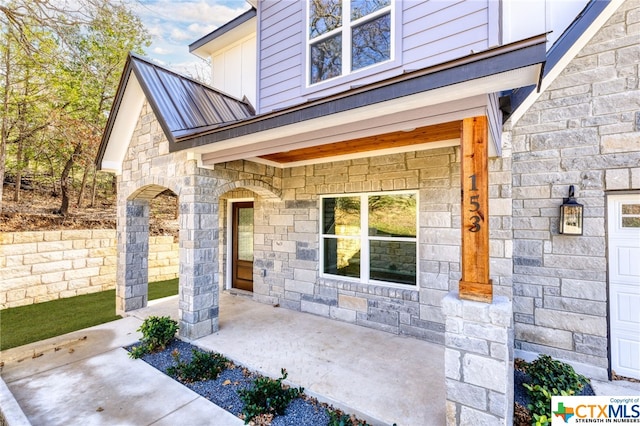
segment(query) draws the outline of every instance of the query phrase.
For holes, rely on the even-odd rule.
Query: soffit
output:
[[[356,140],[426,127],[480,115],[488,116],[493,121],[492,128],[501,128],[500,115],[488,111],[496,108],[490,103],[497,98],[494,94],[510,89],[538,84],[545,53],[544,35],[519,43],[472,55],[455,62],[441,65],[425,70],[410,71],[396,78],[366,86],[356,87],[349,91],[329,98],[313,100],[301,105],[252,117],[236,124],[231,123],[221,128],[185,136],[170,147],[172,151],[185,149],[200,158],[202,166],[211,166],[217,163],[242,159],[250,159],[284,167],[353,157],[349,147],[356,145],[361,148],[359,155],[379,155],[389,152],[393,145],[398,149],[409,146],[422,149],[459,143],[457,139],[444,138],[433,142],[391,144],[378,150],[368,148],[375,140]],[[500,151],[500,141],[493,140],[490,154],[496,156]],[[328,157],[328,151],[336,154]]]

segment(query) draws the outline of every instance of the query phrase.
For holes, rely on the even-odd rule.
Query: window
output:
[[[322,198],[322,266],[324,274],[346,277],[366,283],[373,282],[383,282],[407,285],[416,285],[417,241],[417,193],[384,193],[326,197]]]
[[[640,204],[622,204],[621,208],[622,210],[622,228],[640,228]]]
[[[313,84],[379,63],[391,59],[391,22],[392,0],[309,0],[309,48],[310,68],[309,82]]]

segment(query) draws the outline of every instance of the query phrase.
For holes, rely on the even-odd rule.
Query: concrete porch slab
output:
[[[292,385],[304,387],[306,393],[376,424],[421,425],[445,424],[444,348],[439,345],[308,314],[254,302],[245,296],[237,296],[224,292],[220,296],[220,331],[191,342],[207,350],[219,352],[250,369],[272,377],[279,377],[281,368],[286,368],[289,374],[288,380]],[[152,312],[171,313],[170,300],[132,313],[142,319]],[[175,307],[172,316],[178,315]]]
[[[445,398],[442,347],[422,341],[254,302],[245,297],[222,293],[220,301],[220,332],[192,342],[202,348],[222,353],[238,363],[270,376],[279,377],[281,368],[287,368],[290,383],[304,387],[306,393],[363,418],[374,424],[420,425],[445,423]],[[137,330],[144,317],[170,315],[177,319],[177,296],[151,304],[146,308],[133,312],[127,318],[3,352],[1,358],[4,363],[2,378],[31,423],[35,425],[111,425],[190,424],[239,425],[243,422],[142,361],[130,359],[122,347],[134,343],[140,336]]]

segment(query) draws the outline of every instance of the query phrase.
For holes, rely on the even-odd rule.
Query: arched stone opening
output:
[[[149,269],[150,203],[157,196],[168,191],[175,195],[175,192],[161,185],[151,184],[139,188],[127,197],[125,205],[118,207],[123,209],[118,216],[118,269],[116,291],[116,311],[120,314],[147,306],[148,300]]]
[[[219,208],[219,226],[220,230],[219,247],[219,273],[221,289],[263,301],[265,296],[269,293],[264,284],[265,278],[264,274],[265,212],[272,203],[281,201],[279,192],[263,182],[252,180],[243,180],[228,183],[218,188]],[[251,260],[246,259],[247,250],[246,246],[242,244],[242,232],[238,232],[238,227],[246,226],[247,217],[237,213],[248,210],[252,210],[251,223],[252,235],[248,238],[251,242]],[[241,254],[237,250],[244,246]],[[244,221],[244,223],[234,223],[237,221]],[[244,277],[241,272],[244,268]],[[249,272],[252,278],[248,277]]]

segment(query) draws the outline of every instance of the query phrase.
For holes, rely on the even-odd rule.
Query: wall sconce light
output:
[[[569,191],[569,197],[563,199],[563,203],[560,207],[560,216],[559,233],[567,235],[583,235],[583,205],[577,202],[574,195],[574,186],[570,184]]]

